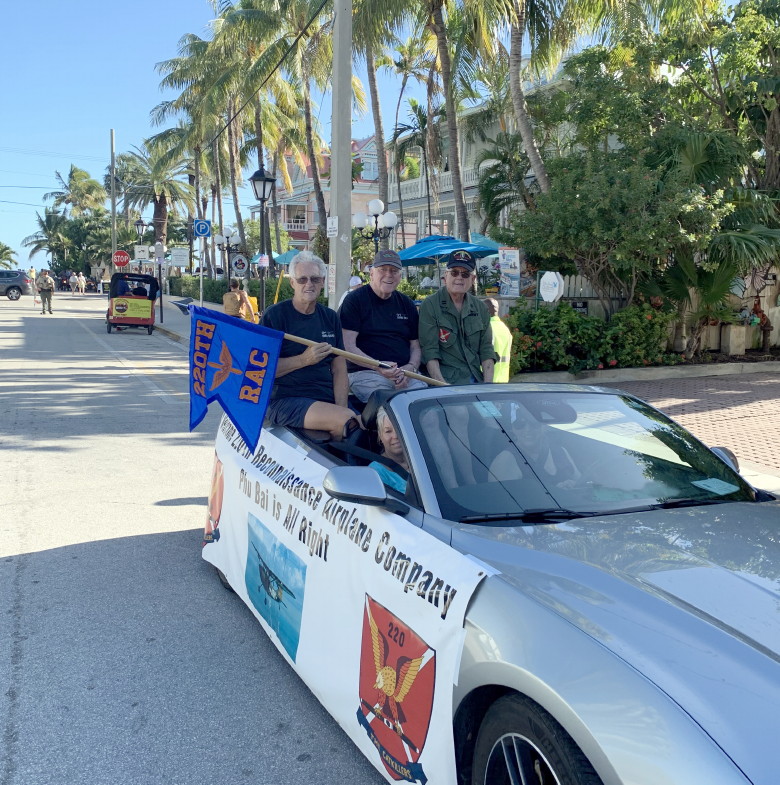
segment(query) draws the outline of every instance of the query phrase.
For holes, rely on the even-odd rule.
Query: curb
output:
[[[662,367],[594,370],[573,374],[566,372],[547,372],[519,374],[509,380],[513,383],[533,382],[538,383],[563,383],[588,384],[611,383],[630,381],[651,381],[667,379],[676,379],[763,373],[780,373],[780,361],[767,361],[765,362],[737,363],[714,363],[710,365],[689,365]]]
[[[156,331],[161,333],[170,339],[178,343],[183,343],[186,339],[182,335],[156,323],[154,327],[155,331]]]

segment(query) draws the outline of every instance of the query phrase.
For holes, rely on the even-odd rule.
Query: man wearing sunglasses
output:
[[[312,347],[284,340],[278,362],[274,386],[266,417],[273,424],[329,431],[333,439],[340,440],[349,432],[360,426],[355,413],[347,407],[348,381],[345,358],[331,354],[333,348],[344,349],[341,324],[336,312],[317,302],[326,278],[326,266],[322,259],[305,250],[296,255],[291,262],[288,274],[294,293],[292,299],[283,301],[267,309],[263,315],[261,323],[267,327],[316,342]]]
[[[452,384],[462,384],[493,381],[494,367],[497,356],[493,348],[489,313],[484,303],[471,293],[476,265],[473,255],[465,250],[456,250],[450,254],[442,288],[424,300],[420,308],[419,336],[423,359],[427,366],[428,376]]]
[[[421,356],[418,335],[418,312],[412,300],[396,290],[401,282],[402,263],[398,253],[385,248],[375,255],[370,272],[369,284],[347,294],[339,310],[346,348],[349,352],[385,362],[388,368],[374,370],[349,362],[348,367],[351,392],[364,403],[373,391],[380,389],[392,391],[424,388],[426,383],[405,377],[403,370],[418,372]]]

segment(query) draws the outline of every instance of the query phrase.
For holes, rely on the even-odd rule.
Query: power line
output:
[[[0,146],[0,152],[48,157],[62,157],[105,162],[105,156],[95,156],[56,152],[40,150],[34,150],[19,148]]]

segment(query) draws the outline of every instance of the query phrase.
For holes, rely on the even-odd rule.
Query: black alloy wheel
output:
[[[529,699],[519,695],[508,695],[496,701],[487,712],[479,730],[475,749],[472,773],[472,785],[601,785],[601,781],[587,759],[568,734],[550,714]]]

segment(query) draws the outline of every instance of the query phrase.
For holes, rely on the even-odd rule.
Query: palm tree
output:
[[[16,261],[15,257],[16,253],[12,248],[4,243],[0,242],[0,268],[8,269],[12,269]]]
[[[44,200],[53,199],[53,208],[57,210],[69,206],[72,217],[78,217],[89,211],[97,209],[103,206],[107,198],[106,190],[98,181],[90,177],[88,172],[71,164],[67,179],[63,178],[59,171],[55,171],[55,176],[62,189],[44,194]]]
[[[39,213],[35,213],[38,226],[38,231],[22,240],[22,245],[30,249],[29,256],[31,257],[42,251],[49,254],[51,258],[51,267],[55,272],[67,265],[67,255],[70,241],[67,235],[67,228],[68,220],[65,215],[51,208],[46,208],[43,218]]]
[[[435,64],[436,57],[435,50],[435,43],[431,36],[424,33],[408,38],[405,44],[398,44],[396,48],[397,52],[397,59],[378,61],[383,67],[391,68],[396,74],[401,76],[401,84],[395,109],[394,130],[391,144],[396,151],[394,159],[399,206],[400,225],[402,229],[402,243],[405,248],[405,221],[403,209],[403,200],[401,192],[401,174],[404,158],[397,153],[399,118],[401,103],[406,87],[410,79],[414,79],[419,83],[423,84],[427,82],[428,75]]]
[[[193,188],[185,179],[188,173],[186,160],[170,161],[161,146],[145,142],[142,148],[136,147],[134,152],[122,154],[119,157],[128,163],[127,169],[130,187],[125,195],[127,206],[141,211],[149,204],[153,205],[153,221],[155,233],[155,240],[166,244],[168,213],[180,206],[191,209],[193,205]]]
[[[461,169],[457,106],[455,97],[456,87],[455,82],[456,70],[453,66],[452,36],[457,30],[462,34],[454,53],[456,57],[460,57],[464,49],[489,55],[493,51],[498,35],[497,25],[504,20],[504,0],[486,0],[479,2],[468,0],[459,8],[449,8],[444,0],[426,0],[423,4],[427,29],[436,37],[439,65],[445,101],[449,169],[452,177],[452,184],[455,207],[456,234],[463,240],[469,240],[469,225]],[[445,8],[448,8],[448,18],[445,18]],[[453,17],[456,24],[450,24]]]
[[[422,150],[423,166],[425,176],[428,220],[428,235],[432,233],[431,222],[432,218],[431,199],[430,170],[431,166],[437,167],[441,161],[441,140],[437,122],[429,123],[429,114],[426,110],[416,99],[410,98],[408,102],[409,108],[409,122],[397,125],[394,131],[395,147],[395,155],[397,160],[403,160],[412,149],[418,148]]]
[[[520,208],[533,209],[535,200],[526,183],[529,166],[529,160],[520,134],[498,133],[495,140],[489,140],[490,146],[481,151],[474,162],[477,168],[487,163],[486,167],[481,169],[478,186],[481,207],[484,213],[484,219],[479,231],[484,234],[490,226],[498,226],[503,211]]]

